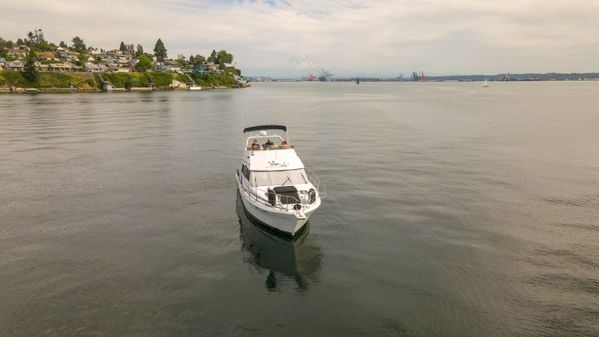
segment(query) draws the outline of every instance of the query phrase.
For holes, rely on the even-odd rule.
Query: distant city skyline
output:
[[[76,1],[54,0],[49,2],[32,0],[26,2],[8,2],[2,5],[0,37],[15,40],[38,28],[43,29],[46,39],[57,43],[62,40],[70,44],[73,36],[80,36],[89,45],[101,48],[118,48],[120,42],[142,44],[146,51],[151,51],[157,38],[164,41],[170,57],[200,53],[207,56],[213,48],[227,50],[235,55],[236,65],[248,76],[299,77],[325,69],[339,76],[408,76],[413,70],[431,75],[519,73],[534,72],[599,72],[599,15],[599,1],[579,1],[575,2],[526,0],[483,1],[465,0],[450,1],[434,0],[362,1],[345,0],[305,1],[281,0],[186,0]]]

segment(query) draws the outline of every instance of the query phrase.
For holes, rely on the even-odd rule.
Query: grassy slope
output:
[[[78,88],[87,88],[98,87],[94,79],[86,74],[78,73],[67,74],[63,73],[39,73],[36,81],[32,82],[29,81],[24,78],[21,72],[9,71],[0,71],[0,86],[13,86],[33,88],[68,88],[72,85]]]
[[[236,82],[232,75],[226,74],[190,74],[196,84],[203,87],[220,86],[236,86]],[[190,84],[190,81],[188,77],[184,75],[179,75],[175,78],[178,80],[185,83]]]
[[[31,88],[68,88],[72,85],[78,88],[99,88],[101,82],[98,74],[84,73],[65,73],[43,72],[38,74],[38,79],[33,82],[26,81],[21,72],[11,71],[0,71],[0,86],[13,86]],[[128,82],[133,87],[146,87],[150,83],[154,83],[158,87],[169,87],[173,78],[188,84],[190,82],[188,77],[181,74],[145,72],[147,73],[135,72],[130,73],[102,73],[102,77],[117,87],[124,88]],[[232,76],[227,74],[191,74],[191,76],[197,84],[204,87],[219,86],[235,86],[236,82]]]
[[[147,87],[149,83],[154,83],[158,87],[168,87],[171,83],[172,79],[172,75],[169,73],[157,73],[149,72],[145,73],[135,72],[129,73],[103,73],[102,76],[104,79],[108,81],[115,86],[123,89],[128,81],[132,87]]]

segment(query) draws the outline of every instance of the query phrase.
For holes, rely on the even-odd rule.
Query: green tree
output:
[[[217,53],[216,58],[219,64],[223,63],[225,64],[229,64],[233,63],[233,55],[229,53],[224,50],[221,50]]]
[[[30,51],[23,69],[23,77],[29,81],[29,82],[33,82],[37,79],[38,75],[38,73],[37,69],[35,65],[35,55],[32,49]]]
[[[60,41],[59,46],[63,48],[67,48],[68,47],[64,41]]]
[[[123,52],[127,50],[127,48],[124,42],[122,41],[121,40],[119,50]]]
[[[135,66],[136,69],[140,71],[145,71],[152,68],[152,61],[147,55],[143,54],[139,57],[137,64]]]
[[[203,56],[199,54],[196,54],[194,58],[194,65],[202,65],[206,63],[206,58]]]
[[[72,39],[73,45],[73,49],[78,52],[82,52],[86,50],[86,46],[84,42],[80,37],[76,36]]]
[[[24,45],[24,41],[20,38],[18,38],[16,44],[17,46],[22,45]]]
[[[1,57],[5,57],[7,49],[9,49],[13,47],[13,42],[10,40],[5,40],[2,38],[0,38],[0,55]]]
[[[143,54],[144,56],[144,52],[143,47],[141,44],[137,44],[135,56],[138,57],[142,56]]]
[[[208,60],[207,58],[208,63],[217,63],[217,53],[214,49],[211,54],[208,58]]]
[[[38,50],[43,51],[49,51],[53,50],[53,47],[56,47],[53,44],[49,43],[45,40],[39,40],[39,42],[35,45]]]
[[[157,57],[158,61],[162,62],[165,59],[167,59],[167,50],[164,45],[161,39],[159,38],[156,43],[154,49],[154,55]]]
[[[236,75],[241,76],[241,72],[240,70],[233,67],[227,67],[226,70],[231,73],[236,74]]]
[[[75,63],[74,64],[80,67],[82,67],[84,66],[87,59],[87,58],[86,54],[82,52],[78,56],[78,60],[73,62]]]
[[[188,62],[192,65],[195,65],[195,59],[193,55],[190,55],[189,60]]]
[[[182,68],[188,68],[189,66],[189,64],[187,60],[186,60],[184,56],[183,58],[177,58],[176,63]]]

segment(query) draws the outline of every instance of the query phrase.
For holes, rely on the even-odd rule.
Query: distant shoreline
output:
[[[424,82],[428,81],[439,82],[472,82],[488,80],[489,81],[588,81],[599,80],[599,73],[595,72],[575,73],[521,73],[513,74],[509,73],[486,75],[455,75],[429,76],[422,72],[418,73],[415,72],[407,77],[402,75],[395,77],[383,76],[379,77],[371,76],[343,76],[327,78],[327,81],[346,82],[356,81],[358,79],[365,82]],[[282,82],[311,81],[307,78],[276,78],[265,76],[247,76],[249,80],[255,82]],[[320,82],[316,78],[313,82]]]

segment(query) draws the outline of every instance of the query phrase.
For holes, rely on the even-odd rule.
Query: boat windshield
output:
[[[287,186],[301,184],[307,184],[308,182],[304,169],[299,169],[295,170],[275,171],[252,171],[250,178],[253,186]]]

